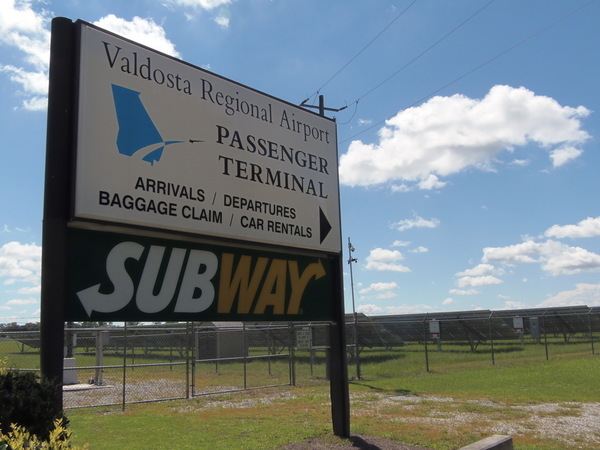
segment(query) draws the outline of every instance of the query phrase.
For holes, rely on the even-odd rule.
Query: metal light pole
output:
[[[356,311],[355,306],[354,289],[353,276],[352,263],[356,263],[358,260],[352,257],[352,254],[355,250],[348,237],[348,241],[349,257],[348,262],[350,269],[351,286],[352,304],[354,324],[353,326],[354,344],[354,352],[356,367],[357,379],[361,379],[360,370],[359,352],[358,343],[358,320]]]

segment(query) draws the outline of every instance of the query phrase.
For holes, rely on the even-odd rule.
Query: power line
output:
[[[496,0],[490,0],[489,2],[472,14],[462,22],[444,35],[434,43],[399,69],[352,102],[344,107],[339,109],[340,111],[354,104],[355,108],[352,118],[356,114],[359,101],[386,83],[395,76],[427,53],[447,38],[456,31],[464,26],[468,22],[493,3]],[[323,87],[330,81],[354,59],[367,48],[369,44],[378,37],[410,7],[415,2],[413,2],[383,30],[349,62],[322,86],[314,95],[318,94]],[[305,99],[302,103],[303,105],[309,99]],[[348,123],[351,119],[349,121],[344,123]]]
[[[309,100],[309,98],[320,93],[321,90],[338,75],[349,65],[361,54],[393,24],[418,0],[414,0],[403,10],[385,27],[374,37],[357,53],[345,64],[332,76],[316,91],[310,96],[302,102],[304,103]]]
[[[354,102],[357,102],[371,93],[386,83],[392,78],[398,74],[427,53],[439,44],[456,31],[464,26],[468,22],[493,3],[496,0],[491,0],[454,28],[444,35],[433,44],[419,54],[395,72],[390,75],[382,81],[376,85],[364,94],[357,98]]]
[[[422,97],[408,106],[401,110],[405,110],[414,106],[426,100],[446,88],[465,78],[471,74],[489,64],[509,52],[522,45],[546,31],[591,4],[595,0],[589,0],[589,1],[569,12],[520,41],[508,48],[502,51],[491,58],[483,62],[460,76],[445,84],[439,88]],[[373,124],[361,131],[339,142],[341,144],[350,140],[380,125],[394,116],[389,117]]]

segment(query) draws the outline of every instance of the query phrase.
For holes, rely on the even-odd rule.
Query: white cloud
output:
[[[367,262],[366,267],[367,270],[386,271],[407,272],[411,272],[409,268],[397,262],[405,259],[400,251],[383,249],[379,248],[375,249],[371,250],[369,255],[366,259]]]
[[[465,270],[466,271],[456,273],[457,276],[475,276],[490,275],[494,273],[495,269],[493,265],[489,264],[479,264],[473,268]]]
[[[435,175],[430,173],[426,178],[421,180],[418,184],[419,189],[424,190],[429,190],[440,189],[448,183],[439,181],[439,178]]]
[[[414,253],[425,253],[429,251],[429,249],[423,246],[417,246],[419,247],[409,250],[409,252]]]
[[[390,227],[398,230],[399,231],[404,231],[413,228],[434,228],[438,227],[440,223],[439,219],[435,218],[431,219],[425,219],[415,214],[414,215],[413,219],[404,219],[390,225]]]
[[[10,311],[11,317],[0,317],[0,321],[22,320],[26,318],[38,318],[40,314],[29,309],[31,305],[39,305],[39,296],[41,289],[41,260],[42,248],[35,244],[25,244],[15,241],[3,244],[0,248],[0,281],[5,288],[0,291],[0,298],[4,297],[6,300],[0,303],[0,311]]]
[[[456,295],[475,295],[480,293],[478,290],[474,289],[453,289],[449,290],[450,293]]]
[[[23,295],[28,295],[37,294],[39,295],[41,291],[41,285],[35,285],[37,286],[23,287],[19,288],[17,291],[18,294]]]
[[[501,309],[507,310],[516,309],[524,309],[530,307],[526,304],[521,302],[511,301],[505,301]]]
[[[48,77],[47,72],[29,72],[22,68],[16,67],[12,65],[0,66],[0,72],[8,73],[10,80],[22,86],[22,88],[27,92],[36,95],[46,95],[48,88]]]
[[[372,124],[372,119],[358,119],[357,123],[358,123],[359,126],[367,126]]]
[[[410,245],[412,243],[409,241],[403,241],[397,240],[393,242],[392,246],[395,247],[406,247]]]
[[[146,19],[136,16],[130,21],[118,17],[113,14],[110,14],[93,23],[96,25],[132,40],[167,54],[178,58],[181,56],[175,48],[175,46],[166,36],[165,30],[151,19]]]
[[[543,260],[542,269],[554,275],[573,274],[590,271],[600,271],[600,255],[588,251],[580,247],[571,247],[558,242],[548,241],[543,247]]]
[[[468,287],[472,287],[489,285],[493,285],[502,283],[502,280],[492,276],[477,276],[475,277],[467,276],[460,278],[457,282],[458,286],[462,288]]]
[[[566,291],[561,292],[553,296],[548,298],[536,306],[539,307],[549,307],[572,306],[586,305],[589,306],[600,306],[600,284],[589,284],[579,283],[574,290]]]
[[[365,294],[374,291],[378,292],[385,291],[386,291],[397,288],[398,286],[396,282],[381,282],[377,283],[372,283],[369,287],[365,288],[360,291],[361,294]]]
[[[0,247],[0,277],[5,278],[4,285],[9,285],[22,282],[39,285],[41,268],[41,247],[34,244],[22,244],[18,242],[9,242]]]
[[[229,27],[230,20],[228,17],[221,15],[219,16],[217,16],[214,20],[220,27],[225,29]]]
[[[28,97],[22,103],[23,109],[36,110],[44,109],[46,105],[45,96],[48,84],[48,72],[50,41],[50,33],[48,29],[50,14],[44,11],[40,13],[33,11],[30,1],[22,0],[1,0],[0,5],[0,43],[18,49],[22,54],[22,62],[28,68],[7,64],[0,64],[0,72],[7,73],[11,81],[20,86],[20,94],[24,94]]]
[[[530,160],[516,159],[508,163],[511,165],[524,167],[530,164]]]
[[[544,235],[548,237],[563,238],[572,238],[595,237],[600,236],[600,217],[589,217],[574,225],[566,225],[562,226],[558,225],[554,225],[545,231]]]
[[[368,304],[366,305],[361,305],[357,307],[357,311],[361,312],[367,315],[391,315],[412,314],[416,314],[430,311],[433,309],[431,306],[423,304],[411,305],[403,305],[383,307],[373,304]]]
[[[340,182],[350,186],[370,186],[397,180],[415,183],[422,189],[441,186],[440,176],[450,176],[471,167],[483,170],[493,170],[493,165],[500,153],[514,151],[515,147],[533,144],[548,151],[555,168],[579,156],[577,147],[589,139],[588,133],[581,129],[581,119],[589,115],[590,111],[582,106],[575,108],[562,106],[552,98],[538,95],[526,89],[499,85],[493,87],[483,99],[471,99],[459,94],[449,97],[434,97],[422,105],[401,111],[394,117],[386,121],[386,125],[379,130],[379,142],[375,144],[364,143],[359,140],[353,141],[340,159]]]
[[[362,296],[363,295],[374,293],[375,295],[370,298],[383,299],[390,299],[396,297],[396,293],[392,291],[398,287],[397,283],[393,282],[381,282],[379,283],[372,283],[369,287],[361,289],[359,292]]]
[[[504,247],[484,248],[482,262],[494,262],[512,265],[519,263],[540,263],[543,270],[553,275],[575,274],[581,272],[600,271],[600,255],[588,251],[580,247],[575,247],[551,240],[539,243],[529,240],[523,243]]]
[[[22,103],[22,108],[30,110],[44,110],[47,105],[48,73],[50,45],[50,35],[49,26],[52,13],[45,10],[38,12],[34,10],[30,1],[24,0],[0,0],[0,44],[16,48],[22,55],[22,64],[0,64],[0,73],[6,73],[10,81],[21,87],[18,93],[26,96]],[[163,28],[150,19],[135,17],[130,21],[109,14],[94,23],[99,26],[160,51],[176,57],[180,57],[173,43],[169,41]]]
[[[14,299],[7,302],[6,305],[11,306],[22,306],[34,304],[38,304],[39,302],[39,298],[38,300],[30,298],[28,299]]]
[[[37,13],[32,9],[31,2],[26,0],[4,0],[0,2],[0,42],[7,45],[20,49],[25,55],[25,60],[37,69],[46,69],[49,61],[49,51],[50,33],[47,28],[50,18],[50,14],[46,12]]]
[[[4,233],[21,232],[29,232],[32,230],[29,228],[25,228],[19,227],[11,228],[6,224],[5,223],[0,231],[0,232]]]
[[[232,2],[232,0],[167,0],[167,3],[177,6],[200,8],[207,10],[210,10],[220,6],[228,4]]]
[[[402,184],[398,185],[394,184],[390,186],[391,191],[394,192],[409,192],[414,190],[414,187],[406,185],[407,184]]]
[[[551,151],[550,156],[554,167],[559,167],[579,157],[583,153],[582,150],[576,148],[571,146],[563,147]]]
[[[534,257],[540,255],[540,248],[539,244],[529,239],[528,241],[518,244],[501,247],[487,247],[483,249],[483,256],[482,261],[487,262],[500,262],[504,264],[512,265],[522,263],[533,263],[537,261]]]
[[[454,302],[455,301],[451,298],[446,298],[446,299],[442,301],[442,305],[446,306],[449,305],[453,304]]]

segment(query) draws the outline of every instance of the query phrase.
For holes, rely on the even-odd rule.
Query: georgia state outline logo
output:
[[[160,160],[166,147],[170,145],[187,142],[191,143],[202,142],[201,140],[164,140],[145,107],[140,96],[140,92],[118,85],[112,84],[112,90],[118,126],[118,133],[116,143],[119,153],[127,156],[142,155],[141,159],[153,165]]]

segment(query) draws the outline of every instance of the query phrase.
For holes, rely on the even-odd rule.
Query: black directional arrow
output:
[[[320,207],[319,206],[320,232],[320,243],[322,244],[324,240],[332,229],[332,227],[324,213]]]

